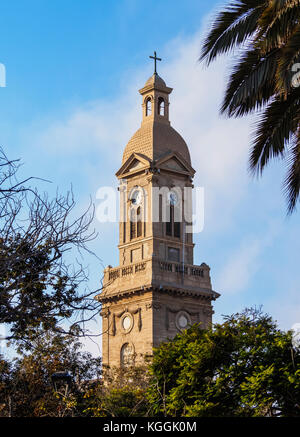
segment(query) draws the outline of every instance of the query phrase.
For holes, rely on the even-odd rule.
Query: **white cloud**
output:
[[[228,259],[216,280],[216,287],[222,290],[222,294],[233,294],[241,291],[245,289],[250,279],[260,267],[260,262],[259,258],[263,250],[264,246],[259,239],[254,239],[250,241],[243,242],[234,252],[229,255]]]
[[[257,236],[253,237],[249,236],[245,237],[238,247],[227,252],[227,258],[222,269],[219,273],[216,279],[216,288],[222,290],[223,295],[236,294],[234,293],[245,291],[256,273],[262,266],[264,259],[262,259],[264,250],[271,245],[275,237],[278,236],[280,230],[280,226],[278,222],[272,221],[267,224],[267,230],[264,235]]]
[[[159,72],[169,86],[174,88],[170,101],[170,117],[172,126],[180,132],[190,148],[193,166],[198,173],[194,183],[205,187],[205,228],[215,234],[233,226],[232,220],[233,212],[238,209],[240,200],[247,190],[249,178],[247,171],[247,166],[249,147],[249,119],[227,120],[219,116],[219,109],[224,91],[226,64],[223,59],[214,63],[208,70],[197,62],[200,50],[201,32],[190,38],[178,38],[166,44],[164,60],[159,67]],[[115,184],[115,172],[121,164],[122,152],[127,142],[140,125],[141,119],[141,98],[138,91],[149,78],[145,68],[126,78],[120,78],[123,84],[120,94],[111,101],[107,98],[88,102],[83,106],[71,109],[68,116],[55,118],[38,129],[34,126],[34,138],[31,130],[28,134],[28,143],[33,144],[33,159],[39,159],[38,151],[42,150],[47,156],[47,165],[57,175],[67,171],[76,178],[78,174],[90,181],[89,191],[81,194],[84,199],[91,193],[95,194],[99,185]],[[235,293],[245,289],[251,278],[260,267],[262,253],[272,235],[267,238],[247,238],[228,255],[228,260],[215,282],[218,290],[224,293]],[[116,259],[117,249],[103,227],[104,231],[97,255],[107,264],[112,258]],[[116,224],[115,233],[119,230]],[[101,156],[101,167],[99,162]]]
[[[300,289],[299,285],[300,281],[300,275],[298,271],[293,271],[293,273],[287,271],[287,266],[282,266],[282,270],[280,270],[278,277],[278,288],[276,294],[269,296],[269,300],[265,303],[264,308],[268,313],[272,315],[274,319],[278,321],[280,327],[284,329],[294,329],[296,326],[300,326]]]
[[[91,102],[82,108],[75,108],[71,114],[62,120],[54,120],[45,128],[41,131],[36,133],[35,143],[40,145],[44,150],[58,155],[69,154],[74,155],[100,152],[109,154],[117,149],[119,153],[127,131],[134,130],[135,123],[132,123],[131,112],[126,110],[126,106],[133,107],[127,99],[127,95],[122,95],[120,99],[113,102],[103,101],[102,100]]]
[[[220,106],[224,89],[226,65],[223,60],[217,61],[208,69],[198,63],[200,43],[202,36],[200,32],[189,38],[178,38],[166,44],[164,60],[159,67],[161,75],[174,90],[171,96],[170,116],[172,125],[182,134],[190,148],[193,165],[197,172],[195,181],[197,185],[204,186],[206,203],[205,218],[206,226],[215,232],[217,227],[222,229],[230,223],[233,209],[242,195],[248,180],[246,169],[249,144],[249,124],[247,120],[226,120],[220,117],[218,110]],[[35,130],[34,137],[30,134],[30,142],[35,144],[36,149],[42,150],[55,160],[56,170],[58,161],[64,164],[60,171],[68,169],[70,175],[78,163],[80,169],[88,173],[91,180],[102,182],[99,176],[99,168],[93,165],[99,155],[106,164],[100,173],[105,176],[107,182],[114,180],[114,174],[121,162],[121,154],[127,142],[140,125],[141,117],[141,98],[137,92],[149,76],[144,70],[122,79],[123,87],[119,96],[112,100],[105,99],[88,102],[82,107],[74,108],[68,115],[61,119],[52,119],[47,126]],[[222,211],[222,220],[218,211]],[[93,153],[95,160],[90,160]]]
[[[220,59],[207,68],[197,62],[199,55],[202,34],[198,33],[188,41],[179,39],[171,43],[167,49],[171,53],[177,53],[165,68],[165,76],[174,88],[171,105],[171,118],[173,126],[181,133],[187,142],[191,151],[192,163],[197,172],[195,183],[204,186],[206,202],[205,217],[206,224],[216,232],[216,227],[226,227],[231,217],[232,209],[239,200],[248,182],[247,166],[249,146],[249,119],[226,119],[220,116],[219,112],[225,87],[225,78],[228,66],[224,59]],[[218,212],[222,210],[222,222]]]

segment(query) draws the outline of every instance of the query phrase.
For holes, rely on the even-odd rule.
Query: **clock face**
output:
[[[140,204],[142,199],[142,195],[141,191],[137,189],[137,190],[134,191],[131,197],[131,200],[134,205],[136,205]]]
[[[174,191],[170,191],[168,194],[168,200],[171,205],[176,205],[178,201],[178,197],[176,193]]]

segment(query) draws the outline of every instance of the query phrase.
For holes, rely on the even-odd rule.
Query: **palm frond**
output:
[[[255,37],[255,47],[259,48],[264,55],[276,47],[282,47],[291,36],[299,22],[300,10],[300,0],[296,0],[293,2],[284,2],[285,7],[281,9],[280,13],[277,13],[275,17],[267,22],[260,17],[258,21],[258,30]],[[297,6],[292,6],[288,3],[297,3]]]
[[[272,1],[267,1],[264,9],[259,20],[259,27],[266,29],[267,28],[273,25],[276,20],[281,20],[283,16],[290,10],[297,10],[300,5],[300,0],[270,0]]]
[[[288,160],[290,164],[284,184],[284,190],[286,195],[288,206],[288,214],[290,214],[295,210],[297,201],[299,197],[300,187],[300,129],[299,129],[296,137]]]
[[[245,115],[259,109],[263,110],[259,116],[253,139],[249,162],[249,170],[253,173],[261,174],[271,158],[278,157],[287,158],[290,164],[288,173],[284,183],[284,187],[287,197],[289,214],[294,210],[300,191],[300,83],[299,79],[300,53],[300,0],[231,0],[226,8],[218,14],[211,25],[211,29],[204,43],[200,58],[210,64],[218,55],[227,53],[235,48],[240,48],[242,55],[237,58],[230,75],[222,105],[221,112],[231,117],[237,117]]]
[[[199,61],[206,60],[207,64],[209,64],[219,55],[227,52],[236,46],[245,42],[255,31],[257,27],[257,22],[260,15],[262,6],[266,2],[263,0],[248,0],[243,1],[231,1],[224,11],[221,11],[217,16],[211,26],[211,30],[204,42]]]
[[[292,74],[293,76],[292,68],[294,64],[299,63],[300,59],[300,23],[299,22],[293,34],[282,49],[280,59],[279,57],[278,67],[276,75],[276,79],[278,92],[282,92],[285,96],[290,90],[292,86]]]
[[[277,66],[278,50],[274,50],[264,57],[262,57],[258,49],[250,49],[243,55],[238,63],[234,68],[229,80],[220,112],[227,114],[229,117],[246,115],[252,111],[257,109],[266,104],[275,92],[275,82],[274,78]]]
[[[299,124],[298,111],[300,100],[300,91],[296,89],[284,100],[278,96],[271,102],[262,115],[255,133],[253,144],[250,155],[249,169],[253,174],[257,173],[261,174],[270,159],[277,156],[284,156],[286,146],[297,129]]]

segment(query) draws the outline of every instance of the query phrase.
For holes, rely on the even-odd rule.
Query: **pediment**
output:
[[[127,169],[127,171],[131,172],[136,170],[142,167],[144,167],[144,165],[140,160],[136,159],[135,159]]]
[[[182,165],[181,164],[177,159],[173,158],[171,158],[162,165],[160,166],[163,167],[179,171],[186,171],[186,168]]]
[[[118,171],[115,175],[119,178],[125,176],[123,175],[133,174],[142,170],[150,167],[150,163],[151,163],[150,159],[143,155],[138,153],[133,153],[126,161]]]
[[[181,155],[175,152],[173,152],[161,158],[155,163],[156,167],[169,171],[177,172],[192,175],[194,175],[195,171],[181,156]]]

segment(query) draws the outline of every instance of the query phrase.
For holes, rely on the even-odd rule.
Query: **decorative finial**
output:
[[[157,70],[156,66],[157,66],[156,62],[159,61],[163,60],[162,59],[157,57],[156,55],[156,51],[154,51],[154,56],[150,56],[148,57],[154,60],[154,74],[157,74]]]

